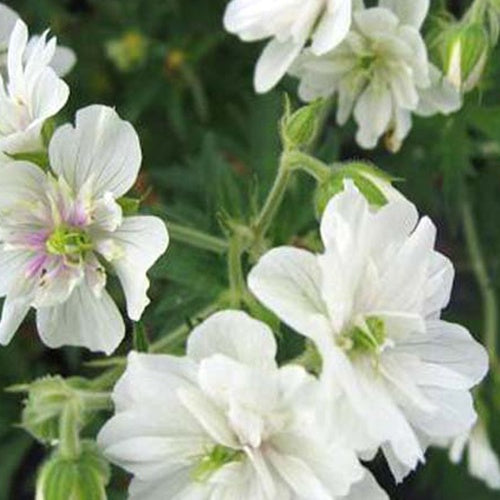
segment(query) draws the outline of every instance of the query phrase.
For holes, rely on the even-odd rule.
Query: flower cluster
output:
[[[134,326],[135,348],[122,362],[125,368],[111,374],[112,384],[102,387],[80,378],[49,377],[20,389],[28,393],[22,425],[39,440],[56,448],[38,476],[38,498],[48,498],[58,482],[76,498],[90,493],[104,499],[110,461],[134,475],[129,488],[130,499],[385,500],[389,498],[363,463],[381,453],[398,483],[423,462],[429,445],[450,447],[452,461],[459,461],[467,445],[470,471],[494,488],[500,488],[500,465],[490,445],[484,422],[478,419],[471,391],[488,373],[488,354],[464,327],[440,318],[450,299],[455,269],[448,258],[436,250],[436,226],[390,184],[390,178],[362,161],[329,167],[304,152],[315,139],[322,103],[318,101],[292,114],[289,103],[281,125],[283,154],[274,186],[257,222],[225,228],[238,236],[227,243],[228,267],[238,275],[229,278],[235,306],[222,299],[187,336],[186,355],[152,354],[138,324]],[[136,130],[111,107],[93,104],[77,111],[74,124],[65,124],[48,133],[44,126],[65,106],[70,90],[62,78],[76,60],[70,49],[59,49],[48,33],[30,39],[25,25],[12,10],[0,4],[0,297],[4,298],[0,324],[0,344],[9,343],[31,309],[35,308],[37,329],[45,345],[54,348],[70,345],[112,354],[125,336],[125,321],[106,287],[109,273],[115,275],[123,290],[128,318],[138,323],[148,303],[148,271],[166,250],[170,236],[161,218],[130,213],[127,195],[137,180],[143,157]],[[361,146],[372,149],[383,135],[394,152],[409,132],[412,114],[451,113],[461,105],[461,95],[430,61],[420,30],[429,10],[429,0],[381,0],[377,8],[346,0],[230,0],[224,25],[245,40],[271,39],[257,63],[255,89],[268,91],[288,72],[300,78],[299,94],[306,101],[338,94],[337,121],[344,124],[352,113],[358,125],[357,139]],[[290,246],[268,247],[264,228],[281,200],[290,174],[301,167],[318,181],[316,200],[321,241],[316,252]],[[279,321],[301,336],[306,348],[299,357],[282,361],[275,336]],[[79,433],[94,412],[110,409],[112,401],[114,413],[101,429],[96,442],[80,439]],[[246,280],[241,255],[248,256]],[[213,239],[203,234],[204,246]]]
[[[448,114],[461,108],[461,94],[429,60],[427,49],[420,30],[429,10],[429,0],[381,0],[378,6],[366,8],[361,1],[354,4],[352,15],[350,2],[331,2],[338,10],[345,9],[341,22],[332,20],[330,25],[319,24],[318,29],[325,40],[335,40],[335,44],[317,44],[318,32],[312,33],[309,25],[299,42],[293,43],[294,38],[286,38],[277,19],[306,19],[288,12],[292,5],[297,8],[298,2],[279,2],[271,8],[275,11],[281,9],[279,16],[273,16],[267,3],[256,15],[256,8],[250,9],[248,3],[235,0],[229,6],[226,15],[226,26],[229,31],[238,33],[243,40],[252,40],[254,32],[268,36],[275,28],[277,39],[267,47],[257,65],[256,76],[256,88],[263,92],[275,84],[285,70],[299,79],[299,96],[306,102],[322,97],[338,96],[337,123],[344,125],[352,113],[358,126],[357,141],[363,148],[374,148],[383,135],[389,150],[397,151],[410,131],[412,112],[426,117],[438,113]],[[313,38],[311,46],[303,48],[308,36]],[[300,2],[301,8],[305,9],[307,4],[317,4],[321,2]],[[272,47],[287,48],[287,56]],[[297,32],[288,28],[293,35]]]

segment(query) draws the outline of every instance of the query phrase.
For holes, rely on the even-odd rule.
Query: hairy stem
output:
[[[59,450],[62,456],[69,459],[75,459],[81,454],[81,445],[79,435],[79,429],[78,410],[76,407],[77,402],[69,402],[64,408],[61,414],[59,422]]]

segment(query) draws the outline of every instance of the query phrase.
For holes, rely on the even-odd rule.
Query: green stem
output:
[[[299,169],[307,173],[319,182],[323,182],[327,180],[331,174],[332,169],[330,168],[321,161],[300,151],[294,151],[288,155],[288,164],[290,169],[295,170]]]
[[[188,322],[185,322],[169,334],[154,342],[150,346],[149,352],[152,353],[168,352],[171,348],[187,337],[192,328]],[[219,308],[219,303],[217,302],[211,304],[192,316],[193,319],[204,319],[216,312]]]
[[[79,413],[75,402],[69,402],[64,407],[59,420],[59,451],[62,456],[68,459],[75,459],[81,454],[81,445],[79,435],[79,422],[78,417]]]
[[[228,243],[223,239],[210,235],[198,230],[178,224],[169,222],[167,225],[168,227],[169,233],[172,239],[178,242],[184,243],[193,247],[219,254],[223,254],[227,252],[228,248]]]
[[[230,288],[230,306],[234,308],[238,308],[245,295],[246,285],[241,262],[242,256],[244,250],[240,236],[234,233],[230,240],[228,256],[228,272]]]
[[[256,242],[263,238],[270,226],[273,220],[275,215],[279,208],[287,190],[291,174],[288,162],[288,157],[286,152],[284,152],[281,157],[277,175],[271,190],[268,195],[263,207],[258,216],[253,227]]]
[[[111,392],[102,392],[80,391],[76,391],[76,393],[84,405],[86,411],[95,412],[112,409]]]
[[[495,291],[489,276],[480,243],[477,229],[474,220],[471,207],[468,200],[464,200],[462,208],[463,218],[463,224],[466,242],[473,269],[483,300],[483,318],[484,340],[492,362],[496,362],[497,356],[498,305]]]

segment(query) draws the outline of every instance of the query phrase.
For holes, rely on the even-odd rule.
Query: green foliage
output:
[[[275,175],[281,148],[278,126],[282,110],[282,89],[295,96],[295,83],[289,78],[278,91],[257,97],[252,90],[252,74],[259,44],[244,44],[223,32],[221,21],[226,0],[69,0],[7,0],[7,4],[18,10],[36,33],[50,25],[61,43],[72,47],[78,55],[78,64],[67,79],[73,94],[61,120],[71,120],[77,107],[99,101],[116,107],[123,117],[133,122],[140,135],[144,154],[143,173],[130,198],[120,200],[124,213],[134,213],[141,199],[141,208],[171,221],[224,239],[216,214],[225,213],[244,225],[254,219]],[[500,232],[495,218],[500,214],[500,50],[493,51],[479,89],[467,96],[464,110],[450,117],[416,118],[410,136],[396,156],[380,148],[367,153],[354,144],[353,123],[339,129],[332,115],[325,117],[323,133],[314,141],[315,153],[329,165],[359,158],[377,165],[393,177],[406,179],[397,186],[417,204],[418,208],[440,222],[438,246],[457,265],[457,279],[449,317],[459,319],[481,337],[481,304],[460,228],[461,221],[460,200],[466,189],[472,204],[493,286],[500,287]],[[222,297],[228,288],[226,257],[175,241],[151,273],[151,303],[133,340],[131,327],[121,353],[132,347],[145,351],[147,343],[141,332],[148,331],[153,343],[185,325],[197,324],[199,312]],[[0,348],[0,389],[21,381],[28,382],[47,373],[94,375],[99,372],[85,365],[91,355],[80,348],[51,351],[43,347],[31,323],[27,321],[10,346]],[[16,427],[21,408],[19,397],[4,394],[0,408],[0,500],[33,498],[35,471],[42,459],[38,446]],[[467,475],[465,468],[452,466],[442,452],[436,452],[406,486],[392,487],[394,499],[492,499],[497,497]],[[316,183],[302,174],[293,178],[283,204],[269,233],[267,245],[288,243],[314,249],[318,247],[314,204],[310,201]],[[78,474],[81,488],[74,498],[102,498],[81,496],[90,483],[100,492],[109,478],[104,466],[91,450],[83,463],[63,463],[56,455],[44,466],[41,478],[52,476],[50,470],[65,468],[64,474]],[[362,171],[344,170],[342,175],[352,178],[374,204],[382,204],[383,193]],[[281,326],[279,360],[289,359],[301,352],[304,340]],[[132,43],[130,32],[143,36],[133,55],[110,49],[110,42]],[[115,479],[108,491],[110,499],[126,499],[126,480]],[[334,175],[319,197],[320,209],[339,186],[339,177]],[[112,292],[124,311],[124,302],[119,290],[112,282]],[[173,339],[173,352],[181,352],[183,337]],[[492,427],[495,447],[500,453],[500,433]],[[47,439],[54,431],[49,420],[41,435]],[[457,12],[462,12],[471,2],[454,1]],[[19,158],[45,165],[47,160],[36,156]],[[308,124],[307,134],[297,142],[307,144],[312,134]],[[449,2],[432,2],[435,12]],[[267,321],[277,328],[278,321],[271,317]],[[46,142],[54,130],[46,127]]]

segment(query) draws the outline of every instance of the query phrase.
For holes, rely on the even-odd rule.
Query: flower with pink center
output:
[[[168,246],[168,235],[164,223],[156,217],[144,216],[124,217],[117,199],[125,194],[135,182],[141,162],[141,151],[137,134],[130,124],[120,119],[113,109],[103,106],[91,106],[77,112],[76,126],[66,125],[55,132],[49,147],[49,158],[53,173],[45,173],[37,166],[28,162],[12,162],[0,167],[3,182],[0,187],[0,272],[3,278],[0,293],[5,299],[0,326],[0,343],[8,343],[31,307],[37,309],[37,326],[43,341],[49,346],[76,345],[110,353],[118,346],[125,333],[124,323],[117,307],[105,289],[106,272],[102,262],[108,262],[114,269],[124,289],[129,317],[138,321],[149,301],[146,294],[149,284],[146,273]]]

